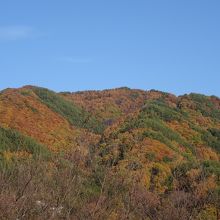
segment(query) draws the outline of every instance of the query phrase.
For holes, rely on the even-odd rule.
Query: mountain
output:
[[[193,93],[179,96],[155,90],[145,91],[125,87],[100,91],[68,92],[57,93],[47,89],[34,86],[25,86],[18,89],[6,89],[0,92],[0,166],[1,170],[0,181],[1,186],[0,201],[0,219],[44,219],[48,218],[57,219],[219,219],[220,177],[220,99],[215,96],[207,96]]]

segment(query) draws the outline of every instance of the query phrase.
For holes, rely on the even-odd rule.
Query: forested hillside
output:
[[[147,91],[130,89],[126,87],[102,91],[66,92],[57,93],[47,89],[33,86],[26,86],[18,89],[6,89],[0,92],[0,219],[131,219],[170,220],[205,219],[216,220],[220,219],[220,99],[215,96],[207,96],[195,93],[178,96],[154,90]]]

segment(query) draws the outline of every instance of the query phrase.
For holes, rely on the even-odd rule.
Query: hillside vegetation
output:
[[[103,131],[104,127],[102,123],[98,121],[95,117],[88,112],[78,106],[77,106],[73,103],[71,103],[67,100],[63,99],[60,95],[54,92],[47,89],[41,88],[34,88],[33,90],[35,94],[39,97],[41,101],[51,109],[61,115],[66,119],[73,125],[78,127],[85,128],[91,131],[96,133],[100,133]]]
[[[130,89],[126,87],[110,90],[77,92],[73,93],[67,92],[57,93],[47,89],[33,86],[26,86],[22,88],[3,90],[0,95],[0,219],[136,219],[158,220],[201,219],[220,220],[220,99],[215,96],[207,96],[194,93],[177,97],[171,94],[153,90],[147,91]]]

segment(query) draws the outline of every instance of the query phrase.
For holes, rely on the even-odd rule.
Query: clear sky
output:
[[[111,88],[125,86],[143,89],[155,89],[180,94],[195,92],[220,96],[220,0],[215,0],[0,0],[0,90],[9,87],[18,87],[31,84],[46,87],[58,91],[69,91]]]

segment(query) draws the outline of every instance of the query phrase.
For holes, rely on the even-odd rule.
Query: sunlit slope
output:
[[[17,198],[27,202],[25,206],[24,213],[29,209],[29,216],[41,216],[44,212],[36,207],[36,201],[42,201],[50,207],[57,207],[57,200],[64,209],[56,215],[62,218],[68,217],[72,209],[72,216],[83,216],[82,219],[108,219],[106,213],[111,212],[114,219],[126,219],[121,217],[130,212],[130,207],[134,208],[128,218],[135,219],[142,218],[144,213],[146,218],[153,212],[152,219],[172,219],[174,213],[178,214],[175,219],[180,219],[185,212],[186,219],[209,219],[209,216],[215,216],[219,207],[220,177],[220,98],[213,96],[207,96],[196,94],[177,96],[167,93],[153,90],[147,91],[124,88],[100,91],[90,91],[71,93],[57,93],[47,89],[31,86],[26,86],[19,89],[6,89],[0,93],[0,169],[3,174],[1,178],[4,182],[1,194],[0,208],[6,219],[11,216],[11,204],[17,204]],[[33,170],[34,177],[26,193],[17,185],[21,183],[25,187]],[[148,208],[148,204],[155,207],[152,212]],[[4,213],[4,206],[8,208],[8,213]]]
[[[86,136],[87,132],[97,140],[97,134],[102,136],[100,144],[109,147],[113,142],[117,149],[124,145],[125,152],[131,152],[135,149],[142,147],[147,154],[156,153],[155,157],[164,160],[171,160],[170,155],[174,158],[186,160],[195,159],[218,159],[218,155],[220,150],[220,100],[216,97],[209,97],[197,94],[193,94],[177,97],[171,94],[166,93],[153,90],[149,91],[138,90],[134,90],[127,88],[99,91],[89,91],[73,93],[56,93],[50,90],[38,87],[31,86],[27,86],[20,89],[10,89],[2,91],[0,97],[0,122],[2,127],[8,127],[19,131],[54,149],[64,149],[78,145],[77,138]],[[127,143],[130,147],[125,148],[124,143]],[[144,147],[146,141],[148,147]],[[163,156],[159,155],[160,151]]]
[[[86,111],[82,108],[78,106],[74,103],[66,100],[58,94],[54,92],[47,89],[37,87],[33,87],[32,89],[34,93],[38,96],[42,103],[55,112],[56,112],[62,116],[67,120],[74,126],[87,129],[92,132],[97,133],[102,133],[104,127],[100,121],[98,120],[92,115]]]
[[[11,128],[18,130],[24,134],[34,138],[38,141],[43,144],[54,150],[65,149],[76,146],[76,138],[80,136],[83,131],[82,129],[71,125],[66,118],[53,109],[48,107],[33,91],[37,89],[34,87],[25,87],[21,89],[10,89],[2,91],[0,98],[0,122],[2,127]]]
[[[125,116],[130,113],[138,109],[144,104],[144,100],[147,98],[147,94],[141,90],[132,90],[126,87],[121,88],[108,90],[98,91],[90,91],[71,93],[61,93],[63,97],[81,106],[88,111],[92,113],[98,118],[104,122],[107,126],[111,124],[121,117]]]
[[[160,144],[155,143],[153,148],[148,146],[144,147],[144,140],[154,140],[162,144],[171,151],[177,156],[177,155],[188,160],[199,159],[218,159],[220,150],[220,118],[219,99],[215,97],[207,97],[202,95],[194,94],[189,95],[189,96],[175,97],[165,93],[159,93],[162,95],[158,97],[147,96],[150,97],[144,101],[144,105],[137,111],[129,115],[121,122],[116,125],[113,125],[114,129],[108,128],[105,133],[109,142],[118,140],[118,146],[126,146],[123,142],[130,146],[128,148],[124,147],[124,152],[129,152],[129,149],[137,145],[140,145],[148,151],[152,149],[156,155],[154,156],[160,158],[158,150]],[[170,155],[164,155],[168,157]]]
[[[184,157],[204,158],[215,157],[216,153],[220,151],[219,137],[220,129],[220,102],[219,98],[212,96],[210,97],[198,94],[191,94],[177,97],[171,94],[153,90],[149,91],[138,90],[134,90],[127,88],[121,88],[117,89],[100,91],[89,91],[73,93],[61,93],[64,97],[83,107],[102,120],[106,124],[107,128],[103,134],[111,136],[123,135],[127,133],[137,132],[138,128],[142,130],[141,138],[136,142],[140,142],[144,137],[158,141]],[[135,138],[141,135],[135,133]]]
[[[215,97],[209,97],[197,94],[193,94],[177,97],[169,94],[154,91],[149,93],[142,107],[115,123],[106,129],[100,144],[100,155],[104,164],[113,164],[122,172],[129,172],[129,176],[136,175],[141,176],[141,179],[148,188],[154,186],[159,193],[169,189],[171,183],[170,178],[173,178],[173,171],[183,164],[190,164],[187,172],[194,167],[197,170],[201,171],[205,165],[211,170],[216,170],[214,175],[218,175],[219,163],[220,141],[219,99]],[[157,179],[151,180],[155,177],[151,170],[157,170]]]
[[[21,133],[9,128],[1,128],[0,126],[0,160],[3,158],[7,160],[14,158],[14,159],[19,158],[23,158],[32,157],[37,158],[41,157],[44,158],[48,158],[50,155],[49,151],[46,146],[42,146],[44,145],[38,143],[33,139],[27,136],[21,134]]]

